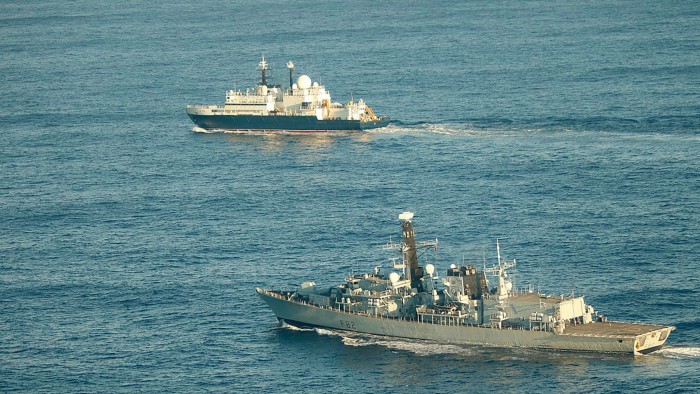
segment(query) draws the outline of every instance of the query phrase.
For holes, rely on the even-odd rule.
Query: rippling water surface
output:
[[[700,283],[697,259],[700,249],[700,7],[694,3],[669,1],[511,2],[360,2],[277,3],[272,1],[111,3],[34,1],[0,5],[0,99],[0,223],[0,391],[55,392],[200,392],[385,392],[526,391],[697,391],[700,387]],[[440,238],[440,271],[453,262],[494,260],[494,239],[501,238],[506,256],[518,259],[518,285],[533,283],[554,294],[580,293],[612,319],[676,325],[665,350],[643,357],[492,349],[402,340],[324,330],[283,329],[254,292],[254,286],[285,288],[309,279],[330,286],[352,272],[363,272],[390,258],[378,245],[400,236],[397,214],[413,210],[418,238]],[[252,87],[262,51],[273,66],[272,79],[284,84],[287,60],[328,87],[337,102],[360,97],[395,121],[388,127],[366,133],[325,135],[205,133],[194,128],[184,113],[185,104],[221,103],[226,89]]]

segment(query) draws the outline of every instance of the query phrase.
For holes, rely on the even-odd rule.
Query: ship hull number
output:
[[[348,329],[355,330],[356,328],[355,322],[348,321],[344,320],[340,320],[340,327],[343,329]]]

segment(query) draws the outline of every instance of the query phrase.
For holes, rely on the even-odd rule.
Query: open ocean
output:
[[[335,392],[700,392],[700,2],[694,1],[293,1],[28,1],[0,3],[0,392]],[[255,286],[287,288],[309,279],[330,287],[348,274],[367,271],[391,257],[379,245],[400,237],[398,213],[412,210],[418,239],[440,238],[440,275],[451,263],[495,261],[495,239],[500,238],[505,256],[518,260],[518,287],[532,283],[551,294],[579,293],[611,319],[676,325],[664,351],[640,357],[459,346],[320,330],[283,329],[254,291]],[[225,89],[253,87],[259,77],[256,67],[263,52],[273,68],[271,81],[287,84],[286,61],[327,86],[336,101],[363,98],[379,114],[393,117],[390,127],[365,133],[251,135],[197,132],[183,110],[186,104],[223,104]]]

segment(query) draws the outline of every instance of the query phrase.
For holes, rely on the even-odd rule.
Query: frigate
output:
[[[186,105],[186,112],[193,122],[201,129],[246,132],[251,131],[258,132],[279,131],[302,132],[359,131],[383,127],[389,125],[389,118],[385,116],[377,116],[372,109],[361,98],[357,102],[353,99],[344,104],[331,101],[330,93],[324,86],[312,81],[308,75],[300,75],[295,83],[293,79],[294,65],[291,61],[286,64],[289,70],[289,87],[284,91],[281,86],[268,83],[269,64],[263,56],[258,68],[261,72],[261,81],[252,89],[227,91],[224,105]]]
[[[328,288],[319,287],[312,281],[303,282],[296,290],[255,289],[282,323],[300,327],[318,327],[395,337],[474,345],[633,354],[645,354],[661,349],[675,327],[653,324],[611,321],[585,302],[583,295],[546,295],[532,286],[517,290],[510,272],[516,265],[515,259],[507,260],[501,256],[500,241],[496,241],[496,263],[480,270],[475,265],[451,265],[440,278],[433,263],[423,264],[426,258],[436,253],[425,253],[438,248],[438,240],[416,241],[412,222],[413,212],[404,212],[399,217],[402,229],[402,243],[389,242],[384,248],[399,250],[402,257],[393,258],[389,269],[377,265],[371,273],[349,276],[342,284]]]

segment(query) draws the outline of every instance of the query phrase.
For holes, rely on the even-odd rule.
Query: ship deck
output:
[[[535,293],[519,293],[511,296],[511,300],[534,303],[540,302],[546,304],[556,304],[561,302],[565,300],[571,299],[571,297],[566,297],[548,296],[542,295]]]
[[[567,325],[562,335],[587,336],[600,336],[623,337],[633,337],[651,332],[668,328],[668,326],[655,325],[639,323],[615,322],[593,322],[595,323],[572,325]]]

